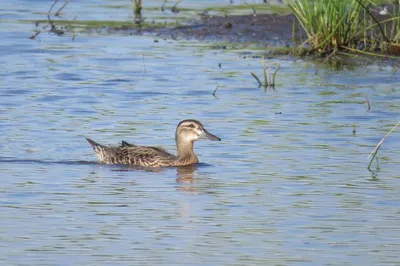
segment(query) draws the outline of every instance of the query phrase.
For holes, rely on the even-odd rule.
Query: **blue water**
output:
[[[400,185],[400,137],[396,130],[387,138],[379,152],[380,171],[371,173],[368,169],[368,155],[379,141],[399,119],[400,104],[399,77],[396,67],[389,64],[371,63],[361,67],[346,67],[341,70],[291,57],[270,59],[281,63],[275,90],[260,90],[249,72],[261,74],[260,51],[243,48],[234,50],[214,49],[212,44],[193,41],[173,41],[149,36],[101,35],[78,32],[73,41],[70,33],[60,37],[43,32],[33,40],[28,39],[36,27],[26,20],[43,19],[52,1],[7,1],[0,7],[0,136],[0,263],[6,265],[344,265],[398,265],[400,245],[399,197]],[[189,118],[199,119],[209,131],[222,138],[221,142],[197,142],[195,149],[202,163],[195,167],[146,170],[122,166],[99,165],[84,135],[104,144],[117,144],[122,140],[145,145],[160,145],[174,153],[174,130],[179,121]],[[70,2],[63,14],[69,18],[78,14],[80,19],[124,20],[130,17],[130,10],[107,8],[108,2],[99,0],[83,3]],[[201,1],[183,1],[181,7],[199,7]],[[117,5],[129,5],[124,1],[112,1]],[[369,112],[366,97],[372,102]],[[218,85],[215,99],[211,94]],[[153,1],[149,5],[161,5]]]

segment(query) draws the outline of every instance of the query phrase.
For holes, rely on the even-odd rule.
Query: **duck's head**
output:
[[[221,139],[207,131],[199,121],[190,119],[188,120],[184,120],[179,123],[177,127],[176,132],[175,138],[177,143],[182,142],[188,143],[192,143],[200,139],[206,139],[214,141],[221,141]]]

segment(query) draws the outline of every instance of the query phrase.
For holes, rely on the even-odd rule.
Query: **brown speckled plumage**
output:
[[[126,164],[138,166],[151,167],[180,166],[188,165],[198,163],[198,159],[193,150],[193,145],[196,140],[201,139],[217,140],[220,141],[221,139],[207,131],[198,120],[183,120],[178,124],[175,135],[175,139],[177,147],[177,154],[176,156],[159,147],[139,146],[123,141],[120,146],[105,146],[97,143],[92,140],[87,138],[87,141],[90,143],[101,163],[110,164]]]

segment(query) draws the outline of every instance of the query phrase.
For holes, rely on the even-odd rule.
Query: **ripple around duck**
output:
[[[6,163],[25,164],[37,164],[50,165],[54,164],[73,165],[80,165],[95,164],[95,162],[83,161],[48,161],[44,160],[24,159],[20,159],[8,157],[0,157],[0,163]]]

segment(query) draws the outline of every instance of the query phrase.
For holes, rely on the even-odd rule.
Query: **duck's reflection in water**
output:
[[[188,165],[190,166],[178,167],[177,168],[177,177],[176,181],[179,185],[177,190],[181,191],[196,193],[197,194],[199,192],[194,184],[198,181],[198,178],[196,178],[197,175],[195,171],[199,167],[196,165]]]
[[[179,183],[191,183],[195,182],[194,173],[194,172],[197,168],[197,166],[195,165],[187,165],[189,166],[185,166],[177,167],[177,176],[178,176],[176,180]]]

